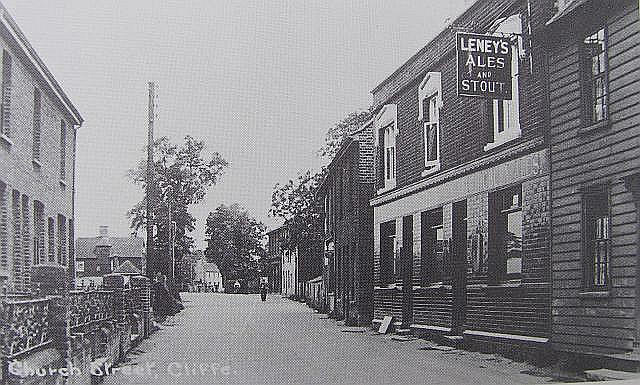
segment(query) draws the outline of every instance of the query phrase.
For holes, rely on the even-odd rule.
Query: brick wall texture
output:
[[[0,49],[5,50],[4,58],[10,57],[10,86],[4,88],[5,96],[4,115],[5,138],[0,141],[0,285],[6,284],[11,291],[29,291],[29,268],[36,260],[36,249],[34,245],[35,231],[41,232],[38,240],[41,245],[38,251],[40,263],[58,263],[58,256],[71,255],[69,237],[74,232],[69,227],[73,214],[72,203],[75,132],[70,119],[59,106],[53,94],[34,75],[30,67],[8,42],[6,29],[0,26]],[[45,251],[48,241],[45,229],[49,217],[55,222],[53,236],[54,258],[50,261]],[[44,223],[34,223],[36,200],[43,207]],[[64,119],[66,132],[65,149],[61,152],[61,123]],[[65,177],[61,184],[61,153],[64,157]],[[39,144],[39,150],[35,151],[38,162],[34,162],[34,136]],[[34,108],[39,104],[41,112],[34,114]],[[34,103],[36,91],[41,98]],[[34,128],[40,130],[39,135],[34,135]]]

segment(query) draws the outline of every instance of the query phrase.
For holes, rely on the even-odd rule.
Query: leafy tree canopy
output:
[[[235,202],[231,206],[221,205],[213,212],[209,213],[207,220],[205,234],[208,245],[205,252],[207,261],[216,263],[223,274],[226,280],[244,279],[249,280],[258,276],[260,265],[260,261],[265,254],[262,244],[266,229],[265,225],[250,216],[248,211]]]
[[[350,113],[344,118],[328,129],[325,136],[325,142],[317,153],[324,160],[326,164],[330,163],[342,145],[350,134],[362,127],[365,123],[371,119],[371,112],[368,110],[363,110],[359,111],[355,111]]]
[[[152,187],[151,216],[146,215],[146,197],[135,205],[127,214],[131,221],[131,228],[136,231],[145,227],[148,219],[157,229],[154,239],[154,248],[153,261],[149,261],[149,267],[168,275],[170,274],[171,252],[171,222],[176,222],[175,241],[176,266],[193,246],[193,239],[187,234],[195,229],[195,219],[188,211],[189,206],[201,202],[209,188],[215,185],[229,164],[219,153],[215,152],[205,157],[205,143],[187,135],[181,145],[171,143],[167,137],[161,137],[154,142],[154,182]],[[137,167],[129,171],[130,180],[146,189],[146,178],[147,164],[146,157],[139,162]]]

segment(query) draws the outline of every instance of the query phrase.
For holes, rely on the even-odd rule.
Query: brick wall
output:
[[[397,188],[421,179],[425,160],[422,122],[418,120],[418,87],[427,72],[441,72],[443,106],[440,110],[440,170],[444,171],[486,155],[484,148],[492,136],[488,112],[492,104],[481,98],[457,97],[456,77],[455,30],[447,29],[424,48],[373,91],[374,107],[377,112],[384,104],[396,104],[398,131],[396,139],[397,167]],[[538,37],[529,35],[529,21],[531,21],[532,34],[536,34],[553,13],[553,1],[547,0],[534,2],[505,0],[479,0],[454,25],[473,26],[468,30],[478,33],[485,33],[490,24],[503,17],[518,13],[522,17],[523,42],[525,48],[519,63],[519,94],[521,139],[510,142],[513,146],[522,141],[545,134],[545,123],[548,118],[546,52]],[[375,163],[379,175],[382,165],[378,158]],[[380,188],[384,185],[380,179],[376,188]]]
[[[74,143],[75,131],[71,124],[66,123],[66,151],[60,151],[61,120],[73,121],[63,111],[51,93],[40,82],[30,69],[31,65],[24,62],[24,56],[19,55],[8,41],[8,33],[4,26],[0,26],[0,48],[6,51],[11,58],[11,85],[6,89],[5,122],[9,126],[8,140],[0,139],[0,183],[5,185],[4,200],[0,198],[0,237],[7,233],[20,238],[5,242],[3,237],[0,261],[8,261],[9,269],[0,262],[0,275],[6,275],[12,290],[24,291],[29,289],[29,269],[34,257],[33,242],[35,226],[33,222],[35,202],[40,202],[44,208],[44,218],[58,218],[59,214],[70,220],[73,215],[72,204]],[[39,162],[34,162],[34,95],[36,86],[41,91],[39,120],[40,134]],[[10,210],[13,190],[20,195],[20,215],[13,216]],[[66,235],[68,230],[58,233],[56,225],[53,244],[65,246],[65,256],[67,242]],[[61,153],[65,155],[66,176],[64,183],[60,182]],[[49,260],[42,255],[41,261]],[[61,234],[65,239],[59,239]]]

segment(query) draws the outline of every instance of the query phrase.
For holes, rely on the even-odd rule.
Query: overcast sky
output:
[[[369,107],[371,90],[444,28],[444,19],[460,14],[473,0],[433,0],[399,1],[377,0],[335,1],[317,0],[295,1],[210,1],[2,0],[11,14],[86,121],[78,133],[76,173],[76,236],[95,236],[99,225],[109,225],[111,235],[126,235],[130,232],[126,211],[139,201],[143,193],[127,179],[127,172],[143,155],[147,126],[147,81],[154,80],[159,88],[157,136],[168,136],[178,142],[186,133],[206,141],[208,150],[220,152],[232,165],[219,184],[212,188],[204,202],[191,210],[199,222],[193,235],[202,247],[206,215],[220,204],[239,203],[270,227],[278,223],[267,216],[273,185],[295,177],[298,172],[320,166],[316,153],[327,129],[351,111]]]

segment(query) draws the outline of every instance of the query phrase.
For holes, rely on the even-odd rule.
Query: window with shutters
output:
[[[67,255],[66,250],[66,226],[67,226],[66,222],[66,218],[62,215],[59,214],[57,217],[58,227],[58,245],[57,260],[60,265],[66,266],[66,259]]]
[[[7,185],[0,181],[0,274],[4,275],[8,274],[9,266],[9,255],[8,242],[9,238],[8,233],[8,220]]]
[[[60,179],[63,183],[66,178],[66,147],[67,143],[66,138],[66,122],[63,120],[61,120],[60,126]]]
[[[418,90],[419,108],[419,115],[418,119],[423,122],[423,136],[425,163],[424,166],[423,176],[436,172],[440,170],[440,154],[441,144],[440,121],[439,117],[442,104],[441,74],[438,72],[429,72],[425,77],[420,85]]]
[[[55,222],[53,218],[49,217],[48,220],[48,261],[51,262],[55,262],[55,258],[56,254],[55,251]]]
[[[23,256],[22,233],[21,197],[19,190],[12,190],[12,212],[13,234],[13,248],[12,253],[13,275],[13,285],[16,290],[20,290],[21,288],[23,267],[22,260]]]
[[[37,265],[45,261],[45,224],[44,205],[38,201],[34,201],[34,237],[33,241],[34,245],[34,254],[33,263]]]
[[[39,166],[41,158],[41,96],[39,88],[34,88],[33,115],[33,151],[32,155],[35,165]]]
[[[22,232],[21,236],[22,248],[22,272],[23,270],[22,286],[25,291],[29,288],[30,278],[30,271],[32,259],[31,254],[31,231],[30,226],[31,222],[29,204],[29,197],[26,195],[22,195],[21,216],[22,214]]]
[[[10,122],[11,113],[10,109],[11,103],[12,66],[12,58],[7,50],[3,50],[2,61],[2,73],[0,109],[0,138],[5,139],[3,140],[11,145],[11,131]]]

